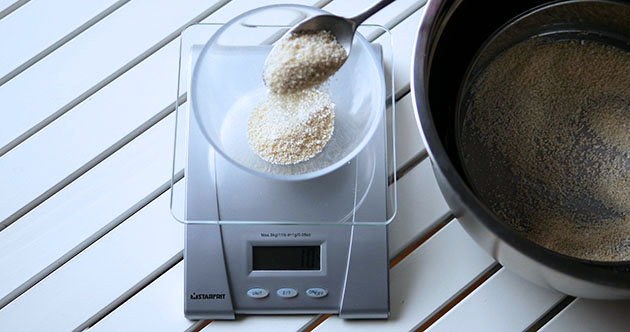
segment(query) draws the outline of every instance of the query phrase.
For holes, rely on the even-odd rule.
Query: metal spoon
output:
[[[299,23],[288,31],[283,37],[283,38],[293,33],[326,30],[331,32],[336,37],[337,41],[346,51],[347,55],[349,55],[351,51],[353,38],[358,26],[378,11],[393,2],[395,0],[382,0],[360,14],[352,18],[348,18],[332,15],[321,15],[312,17]]]

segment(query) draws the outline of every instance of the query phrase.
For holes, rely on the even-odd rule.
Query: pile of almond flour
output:
[[[600,261],[630,261],[630,53],[618,48],[590,41],[555,41],[532,39],[513,46],[496,57],[473,82],[460,137],[460,150],[464,167],[472,187],[495,214],[529,239],[549,249],[574,257]]]
[[[293,164],[307,160],[321,151],[333,134],[334,106],[327,95],[320,91],[311,89],[285,95],[277,94],[270,94],[267,99],[258,104],[250,116],[248,124],[248,139],[252,148],[256,151],[261,158],[273,164]]]

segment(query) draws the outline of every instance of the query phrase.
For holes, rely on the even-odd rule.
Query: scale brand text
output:
[[[193,292],[190,296],[190,299],[197,300],[208,299],[212,300],[219,299],[225,299],[226,294],[224,293],[205,293],[197,294]]]

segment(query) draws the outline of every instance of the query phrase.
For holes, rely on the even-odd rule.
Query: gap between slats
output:
[[[21,73],[25,70],[74,38],[78,35],[92,26],[130,1],[131,0],[120,0],[109,7],[102,12],[74,30],[50,46],[28,60],[4,76],[0,78],[0,87],[4,84]]]
[[[129,70],[141,62],[178,37],[183,30],[188,26],[199,22],[207,17],[227,4],[230,0],[223,0],[200,14],[169,35],[164,38],[158,43],[141,54],[113,73],[86,91],[52,114],[29,129],[0,149],[0,157],[51,123],[71,109],[79,104]]]
[[[434,313],[430,315],[427,319],[412,330],[416,332],[425,331],[449,311],[462,301],[475,290],[478,288],[503,267],[500,264],[496,262],[476,278],[466,287],[461,290],[450,300],[442,306]]]
[[[533,332],[538,331],[542,328],[557,315],[573,302],[576,298],[572,296],[566,296],[543,315],[525,330],[527,332]]]
[[[4,9],[5,10],[0,11],[0,19],[4,18],[5,17],[21,7],[28,2],[30,1],[28,0],[20,0],[18,1],[17,1],[12,4]]]
[[[396,175],[396,179],[397,181],[410,171],[421,162],[428,157],[428,153],[424,150],[417,154],[408,161],[399,167],[398,167]],[[390,175],[389,183],[392,184],[393,180]]]

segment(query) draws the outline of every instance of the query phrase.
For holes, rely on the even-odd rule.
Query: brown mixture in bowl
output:
[[[599,261],[630,261],[630,53],[619,48],[592,41],[553,41],[538,37],[520,43],[502,52],[478,75],[471,86],[459,143],[463,165],[472,188],[496,215],[532,241],[557,252],[575,257]]]

